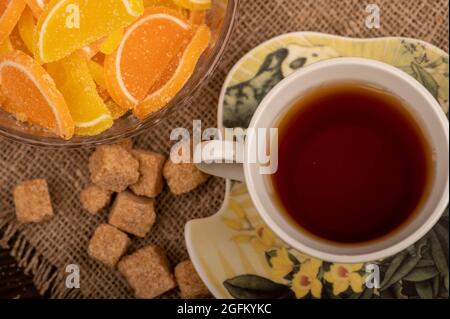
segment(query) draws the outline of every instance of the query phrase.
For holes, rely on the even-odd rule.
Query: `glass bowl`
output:
[[[205,52],[199,62],[193,75],[179,94],[164,108],[154,113],[144,120],[138,120],[131,113],[118,120],[116,120],[114,126],[105,132],[99,135],[90,137],[75,137],[68,141],[56,137],[40,128],[17,121],[14,116],[0,109],[0,134],[18,142],[38,146],[57,148],[69,148],[90,147],[96,145],[112,143],[124,138],[132,137],[141,133],[147,129],[157,124],[171,113],[183,107],[188,101],[192,95],[214,70],[218,63],[224,51],[235,23],[239,4],[239,0],[213,0],[212,8],[207,12],[206,23],[210,28],[212,33],[212,39],[209,47]]]

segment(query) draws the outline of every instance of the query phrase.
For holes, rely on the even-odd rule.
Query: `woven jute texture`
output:
[[[79,193],[88,181],[87,161],[92,150],[61,151],[35,148],[0,139],[0,234],[1,244],[10,248],[13,255],[26,270],[34,276],[34,280],[40,292],[55,298],[71,297],[78,298],[129,298],[133,296],[125,281],[117,272],[109,270],[88,258],[86,251],[88,241],[97,225],[107,219],[107,211],[94,218],[83,211],[79,202]],[[274,36],[293,31],[315,31],[354,37],[403,36],[417,38],[430,42],[448,52],[448,0],[242,0],[237,24],[228,47],[218,68],[213,76],[196,94],[192,105],[171,116],[156,127],[134,140],[137,147],[167,153],[170,147],[169,132],[174,127],[192,127],[192,119],[201,119],[204,127],[216,126],[216,110],[219,93],[226,74],[239,58],[258,44]],[[166,190],[157,200],[157,224],[147,238],[133,241],[131,251],[150,243],[155,243],[166,249],[170,260],[173,265],[187,257],[184,241],[183,227],[188,220],[212,215],[218,210],[224,198],[225,184],[223,180],[211,179],[207,184],[187,196],[175,197]],[[19,181],[34,178],[47,178],[56,214],[50,222],[31,226],[21,226],[15,221],[12,188]],[[65,267],[69,264],[78,264],[81,269],[81,289],[69,290],[65,288]],[[368,14],[365,9],[369,3],[377,3],[381,9],[381,29],[366,29],[364,22]],[[162,297],[177,297],[179,293],[175,290]]]

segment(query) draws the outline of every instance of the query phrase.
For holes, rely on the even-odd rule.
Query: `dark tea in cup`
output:
[[[410,220],[419,209],[427,194],[427,188],[432,178],[432,158],[431,149],[419,125],[403,101],[388,92],[369,85],[351,82],[325,85],[310,91],[302,96],[283,117],[278,126],[279,130],[278,171],[270,177],[281,208],[294,224],[310,234],[325,240],[345,244],[353,244],[376,240],[398,230]]]

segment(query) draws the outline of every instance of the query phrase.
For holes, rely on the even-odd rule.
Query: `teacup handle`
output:
[[[236,161],[236,154],[241,157],[244,152],[236,152],[240,147],[242,151],[244,147],[246,147],[243,144],[230,141],[213,140],[200,143],[195,147],[195,159],[201,159],[201,162],[196,163],[197,168],[206,173],[215,176],[238,181],[245,181],[243,166],[243,161]]]

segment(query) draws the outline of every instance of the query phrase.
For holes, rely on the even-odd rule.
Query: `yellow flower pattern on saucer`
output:
[[[292,281],[292,288],[297,298],[303,298],[311,293],[314,298],[320,299],[322,294],[323,285],[321,281],[317,279],[319,268],[314,267],[313,263],[302,264],[298,273],[296,273]]]
[[[280,280],[289,275],[294,269],[295,264],[293,260],[289,256],[287,249],[283,247],[276,251],[274,257],[270,258],[271,266],[272,270],[271,273],[271,277],[275,280]]]
[[[361,293],[363,289],[364,279],[358,272],[363,268],[364,264],[332,264],[329,271],[325,273],[324,277],[327,282],[333,284],[333,294],[338,295],[348,290],[349,285],[353,291],[357,293]]]

